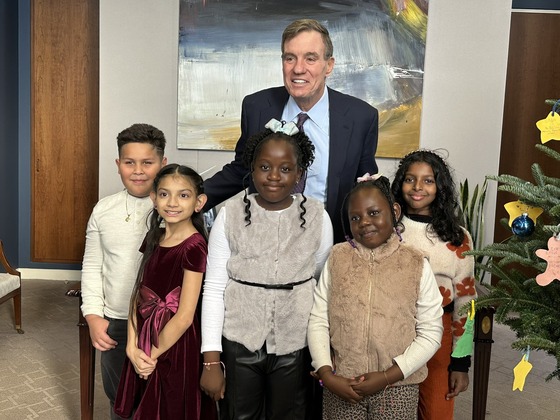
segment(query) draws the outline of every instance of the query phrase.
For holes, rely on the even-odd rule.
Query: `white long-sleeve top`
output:
[[[91,314],[119,319],[127,319],[131,294],[137,276],[139,265],[142,256],[139,249],[147,231],[147,216],[154,206],[149,197],[141,198],[134,197],[124,190],[100,200],[94,208],[87,225],[86,243],[82,269],[81,287],[83,303],[81,309],[84,316]],[[125,221],[130,213],[129,222]]]
[[[202,330],[202,352],[215,351],[222,351],[222,333],[224,321],[224,291],[229,278],[227,270],[227,263],[231,255],[231,250],[225,233],[226,208],[222,207],[212,227],[209,240],[207,268],[204,285],[201,322]],[[316,267],[316,274],[314,278],[318,278],[332,247],[333,241],[332,225],[328,213],[324,210],[321,242],[318,250],[315,255]]]
[[[441,319],[443,312],[441,305],[442,298],[439,292],[435,278],[428,262],[425,258],[420,281],[418,299],[416,305],[417,312],[416,321],[416,336],[412,343],[406,348],[403,354],[396,356],[394,360],[402,371],[405,379],[424,365],[430,359],[440,346],[443,329]],[[330,330],[328,314],[328,303],[331,278],[329,264],[330,260],[328,260],[322,272],[317,286],[315,290],[314,303],[308,326],[308,342],[313,362],[313,366],[316,370],[323,366],[332,366],[330,346]]]

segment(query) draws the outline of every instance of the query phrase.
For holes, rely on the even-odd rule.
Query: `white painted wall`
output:
[[[466,2],[458,0],[438,0],[430,3],[424,85],[424,105],[421,132],[421,146],[428,148],[444,147],[449,150],[449,162],[456,171],[456,179],[463,181],[466,177],[471,185],[483,182],[486,174],[498,174],[510,26],[511,12],[511,0],[488,1],[480,0]],[[493,239],[497,184],[492,181],[489,185],[489,199],[486,209],[486,240],[491,243]]]
[[[455,168],[457,181],[467,178],[471,184],[481,183],[486,174],[497,174],[498,170],[511,9],[511,0],[431,0],[428,21],[428,34],[425,67],[421,137],[421,147],[448,149],[450,165]],[[100,198],[122,189],[114,161],[117,155],[116,136],[120,130],[136,122],[151,123],[164,131],[168,140],[167,155],[170,162],[178,162],[189,165],[200,171],[216,166],[209,176],[233,158],[233,152],[176,150],[178,17],[179,0],[100,0]],[[491,183],[487,206],[487,238],[492,239],[496,185]],[[390,177],[395,173],[396,161],[392,159],[377,159],[381,172]]]

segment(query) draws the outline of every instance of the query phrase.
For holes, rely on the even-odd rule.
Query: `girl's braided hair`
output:
[[[461,214],[456,187],[449,167],[442,156],[435,151],[423,149],[412,152],[403,157],[400,162],[392,186],[392,191],[397,202],[401,205],[403,214],[408,215],[407,209],[407,205],[402,194],[402,187],[407,172],[412,164],[417,163],[426,163],[431,167],[434,174],[437,191],[434,199],[430,206],[432,220],[429,228],[437,234],[441,240],[451,242],[454,246],[459,246],[463,243],[465,235],[462,227]]]
[[[250,172],[245,176],[243,183],[246,188],[248,186],[248,178],[254,170],[254,162],[259,155],[264,144],[271,140],[282,140],[291,145],[296,155],[297,167],[302,169],[304,174],[314,161],[314,146],[308,137],[302,132],[290,135],[280,132],[274,132],[268,128],[263,131],[254,135],[247,140],[243,156],[243,162]],[[245,189],[243,200],[245,204],[245,215],[246,226],[251,225],[251,219],[250,202],[247,197],[247,189]],[[305,220],[306,209],[304,205],[307,200],[306,196],[302,193],[303,199],[300,205],[300,218],[302,222],[300,226],[304,228]]]

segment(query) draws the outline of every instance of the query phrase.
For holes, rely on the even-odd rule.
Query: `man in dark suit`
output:
[[[316,20],[302,19],[290,24],[284,31],[282,38],[282,62],[284,86],[263,90],[245,97],[242,104],[241,125],[241,135],[236,145],[234,161],[224,166],[221,171],[205,181],[204,185],[208,200],[204,210],[210,209],[236,194],[249,185],[249,181],[244,178],[250,173],[242,161],[246,141],[250,136],[264,130],[266,124],[271,118],[295,122],[300,113],[306,113],[309,118],[303,124],[303,129],[315,146],[315,161],[309,170],[305,181],[305,194],[323,201],[333,223],[335,243],[343,241],[344,237],[340,213],[344,198],[358,177],[367,172],[372,174],[378,172],[374,156],[377,148],[378,132],[378,111],[362,100],[326,87],[326,80],[334,68],[333,46],[327,29]]]

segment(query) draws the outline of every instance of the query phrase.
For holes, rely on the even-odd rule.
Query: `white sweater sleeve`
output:
[[[82,267],[81,285],[82,297],[82,305],[81,309],[84,316],[92,314],[103,317],[105,304],[103,288],[103,277],[102,273],[103,259],[103,251],[101,243],[100,233],[94,211],[90,217],[87,225],[85,249]]]
[[[328,304],[329,290],[331,282],[329,260],[327,261],[314,292],[314,302],[310,317],[308,324],[308,344],[312,360],[312,365],[316,370],[323,366],[327,365],[332,367],[330,348],[330,341],[328,311]]]
[[[442,305],[442,297],[439,291],[435,277],[427,260],[425,259],[417,304],[416,329],[416,337],[403,354],[394,358],[395,363],[399,366],[405,378],[409,376],[423,366],[434,354],[440,347],[443,330],[442,319],[443,312]]]
[[[231,255],[231,251],[225,233],[226,208],[224,206],[218,214],[211,230],[208,247],[207,268],[204,282],[203,293],[201,322],[202,338],[201,352],[216,351],[222,351],[222,334],[224,319],[224,292],[228,280],[227,267],[227,263]]]
[[[321,242],[318,250],[315,255],[316,262],[315,279],[320,278],[319,277],[332,248],[333,244],[333,229],[331,221],[329,216],[325,209],[323,211],[323,225],[322,229]]]

